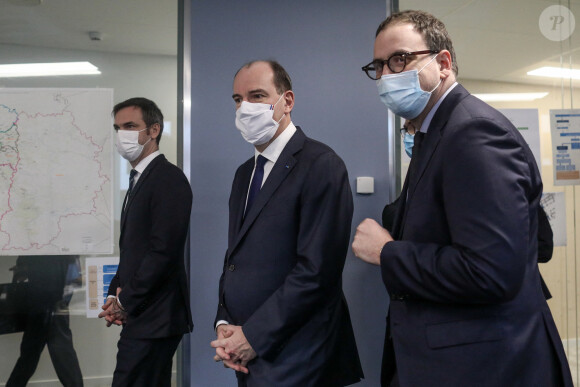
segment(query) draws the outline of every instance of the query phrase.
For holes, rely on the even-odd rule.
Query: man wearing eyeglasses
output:
[[[405,119],[409,131],[415,134],[411,163],[405,180],[391,233],[369,218],[358,226],[352,247],[356,256],[367,262],[380,265],[383,281],[391,297],[383,357],[382,386],[572,386],[570,372],[557,329],[543,295],[537,261],[538,206],[542,190],[541,178],[532,153],[515,127],[500,113],[471,95],[456,81],[457,67],[452,43],[442,22],[424,11],[406,11],[389,16],[378,28],[374,48],[374,60],[362,69],[377,83],[380,97],[388,108]]]

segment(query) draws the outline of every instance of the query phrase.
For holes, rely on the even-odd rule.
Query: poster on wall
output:
[[[541,157],[540,144],[539,121],[539,116],[538,109],[499,109],[499,111],[507,117],[522,135],[533,153],[538,168],[541,172]]]
[[[564,192],[544,192],[541,199],[540,203],[544,209],[548,217],[553,233],[553,238],[554,246],[567,246],[566,218],[565,205],[565,197]]]
[[[113,254],[113,237],[112,180],[113,172],[112,143],[113,135],[111,114],[113,102],[113,89],[50,89],[0,88],[0,255],[62,255]]]
[[[112,278],[116,275],[119,261],[119,257],[87,257],[85,261],[86,285],[86,317],[91,318],[97,318],[99,313],[102,311],[101,306],[105,303]]]
[[[550,120],[554,174],[554,185],[558,186],[567,185],[576,185],[580,184],[580,110],[576,109],[560,109],[558,110],[550,110]]]

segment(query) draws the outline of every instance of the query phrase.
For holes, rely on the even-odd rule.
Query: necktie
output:
[[[130,172],[129,185],[128,192],[132,192],[131,191],[134,185],[134,178],[137,173],[138,172],[134,169],[133,168]]]
[[[422,142],[424,138],[425,132],[417,132],[414,136],[414,144],[412,150],[412,156],[411,161],[409,167],[409,181],[410,183],[415,176],[416,172],[420,159],[420,151]]]
[[[125,210],[125,206],[129,198],[134,185],[134,179],[137,172],[134,168],[130,171],[129,182],[129,187],[126,194],[123,204],[122,212],[123,211]]]
[[[264,174],[264,166],[267,160],[266,158],[261,155],[257,156],[256,164],[254,174],[251,182],[245,211],[244,216],[248,213],[251,207],[261,188],[263,178]]]

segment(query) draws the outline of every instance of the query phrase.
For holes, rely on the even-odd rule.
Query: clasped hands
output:
[[[375,220],[367,218],[361,222],[357,228],[352,245],[352,249],[356,257],[368,263],[380,265],[380,255],[382,250],[385,245],[393,240],[391,234],[384,228],[379,225]]]
[[[257,355],[247,340],[240,326],[225,324],[218,326],[216,330],[217,338],[209,344],[216,349],[216,354],[214,357],[215,362],[223,361],[224,367],[230,368],[247,374],[249,373],[247,366],[248,362],[255,358]]]
[[[115,298],[108,298],[106,302],[102,307],[103,311],[97,316],[100,318],[105,318],[106,322],[106,326],[109,327],[114,324],[117,325],[122,325],[127,319],[127,313],[118,302],[118,298],[121,291],[120,286],[117,290]]]

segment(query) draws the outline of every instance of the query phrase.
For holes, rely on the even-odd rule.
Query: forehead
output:
[[[119,110],[115,116],[115,123],[123,123],[131,121],[136,122],[142,121],[142,113],[141,108],[134,106],[129,106]]]
[[[397,51],[414,51],[426,49],[426,44],[421,34],[414,29],[413,25],[407,23],[405,24],[397,24],[391,25],[379,33],[375,40],[374,49],[374,57],[378,59],[385,59]]]
[[[244,67],[239,71],[234,80],[233,88],[234,94],[238,94],[243,95],[249,91],[258,89],[269,90],[275,89],[273,78],[273,72],[269,64],[262,62],[256,62],[248,68]]]

